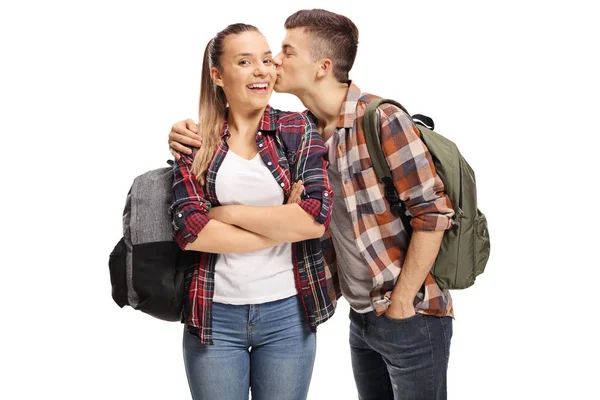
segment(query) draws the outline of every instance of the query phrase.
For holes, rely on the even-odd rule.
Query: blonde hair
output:
[[[226,113],[227,101],[225,94],[222,88],[214,84],[211,78],[211,67],[221,69],[220,58],[224,51],[224,41],[229,36],[252,31],[259,32],[257,28],[251,25],[237,23],[228,26],[209,41],[205,49],[202,70],[199,106],[198,130],[202,137],[202,144],[195,156],[191,171],[202,185],[204,185],[206,172],[212,160],[218,144]]]

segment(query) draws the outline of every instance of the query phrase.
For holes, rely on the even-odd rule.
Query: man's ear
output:
[[[324,59],[319,60],[318,65],[317,76],[318,78],[322,78],[331,73],[333,67],[331,59],[326,58]]]
[[[210,71],[210,75],[212,80],[213,80],[214,84],[218,86],[223,87],[223,84],[220,71],[217,68],[213,67],[212,67]]]

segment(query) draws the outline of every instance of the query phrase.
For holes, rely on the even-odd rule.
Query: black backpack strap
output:
[[[390,208],[393,214],[400,217],[409,234],[411,233],[410,219],[406,212],[406,208],[404,204],[400,199],[394,184],[389,166],[381,146],[380,140],[379,129],[377,121],[377,109],[381,104],[388,103],[395,105],[401,109],[410,116],[410,115],[402,105],[394,100],[386,99],[377,99],[368,103],[364,116],[364,124],[365,138],[369,154],[376,174],[379,180],[384,186],[386,199],[390,205]]]

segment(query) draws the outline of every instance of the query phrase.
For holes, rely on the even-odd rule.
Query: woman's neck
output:
[[[264,108],[259,110],[245,111],[232,109],[230,107],[227,120],[230,133],[233,135],[237,135],[246,138],[254,138],[259,127],[264,113]]]

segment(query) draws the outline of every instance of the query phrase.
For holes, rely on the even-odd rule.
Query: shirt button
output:
[[[183,216],[181,215],[183,214],[179,213],[176,215],[180,218]]]
[[[257,134],[260,136],[263,134],[259,131]]]
[[[283,183],[280,184],[282,188],[283,187],[286,185]]]
[[[263,146],[262,142],[260,145],[259,143],[259,147],[262,148]]]
[[[329,193],[328,192],[324,192],[324,196],[327,197],[329,196]]]
[[[269,166],[273,165],[271,164],[273,163],[269,161],[267,164]]]

